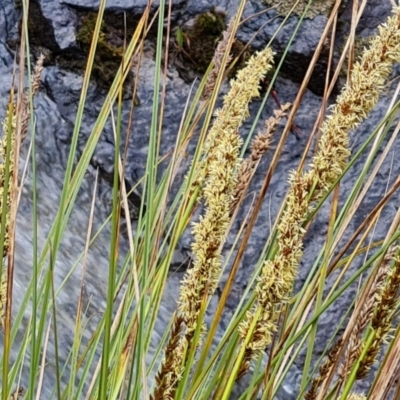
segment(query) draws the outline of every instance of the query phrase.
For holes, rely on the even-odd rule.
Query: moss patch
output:
[[[204,73],[207,69],[213,57],[217,43],[220,38],[225,27],[225,14],[212,9],[211,11],[198,16],[193,27],[183,31],[183,35],[184,39],[183,44],[183,48],[187,56],[187,61],[192,64],[193,69],[199,72]]]
[[[188,81],[193,80],[193,72],[202,74],[206,72],[212,60],[218,43],[222,36],[223,31],[226,29],[227,25],[225,21],[225,13],[218,11],[214,8],[207,12],[198,15],[192,27],[179,27],[176,36],[174,53],[172,58],[175,65],[183,78]],[[237,40],[233,44],[231,52],[234,59],[239,57],[234,69],[233,74],[244,65],[244,63],[249,57],[250,52],[246,50],[243,52],[245,45],[241,42]]]
[[[53,27],[51,21],[44,17],[38,0],[30,0],[28,22],[30,49],[34,59],[42,52],[45,56],[45,65],[57,65],[66,70],[81,74],[85,71],[98,13],[81,9],[77,10],[78,20],[78,26],[76,36],[78,47],[66,49],[60,49],[56,40]],[[137,26],[140,17],[133,14],[126,14],[126,26],[124,13],[111,12],[107,11],[104,15],[95,56],[91,77],[101,89],[108,89],[113,81],[120,65],[123,54],[124,41],[129,42]],[[20,38],[14,38],[7,41],[10,47],[16,50],[20,42]],[[126,84],[127,96],[132,85]],[[15,7],[19,6],[16,0]]]
[[[115,76],[120,65],[123,54],[123,42],[118,34],[117,30],[114,30],[102,20],[97,48],[92,72],[94,77],[107,86],[111,84]],[[93,12],[89,12],[88,14],[81,16],[76,38],[78,44],[84,53],[85,57],[85,63],[89,53],[95,27],[97,18],[97,13]]]
[[[327,15],[329,14],[336,0],[313,0],[307,12],[306,17],[311,19],[320,14]],[[276,9],[278,13],[285,15],[292,9],[297,0],[287,0],[283,1],[271,0],[263,0],[263,3],[268,6],[273,6],[279,4]],[[300,0],[293,12],[297,15],[301,16],[306,8],[310,0]]]
[[[121,59],[123,52],[123,48],[122,43],[119,45],[112,44],[108,37],[112,32],[110,28],[106,24],[103,19],[101,23],[100,34],[99,36],[97,52],[101,57],[113,59],[115,58],[119,60]],[[88,54],[92,40],[97,18],[97,13],[91,12],[85,16],[81,18],[80,27],[77,32],[76,38],[78,43],[82,46],[83,50]],[[118,35],[115,36],[118,38]]]
[[[124,21],[124,17],[123,13],[106,12],[103,17],[91,76],[101,88],[108,89],[111,85],[115,77],[120,66],[124,51],[124,40],[128,44],[132,37],[137,25],[138,19],[131,15],[127,16],[126,24],[127,28],[125,30]],[[65,50],[57,59],[57,63],[65,69],[75,71],[84,71],[86,66],[97,18],[97,12],[78,11],[78,27],[76,35],[76,39],[79,49]],[[133,78],[132,74],[125,82],[127,83]],[[135,98],[135,103],[139,105],[139,100]],[[126,89],[130,88],[131,85],[126,84]]]

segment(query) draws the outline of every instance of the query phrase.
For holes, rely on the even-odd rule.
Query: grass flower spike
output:
[[[237,135],[237,130],[249,115],[248,108],[248,104],[251,99],[259,95],[259,84],[261,79],[271,68],[273,60],[273,51],[267,47],[264,51],[255,53],[248,61],[246,67],[239,71],[231,86],[229,93],[225,96],[223,107],[215,112],[215,120],[209,131],[205,141],[203,151],[205,158],[197,175],[194,185],[202,185],[205,180],[208,176],[213,165],[213,161],[217,156],[217,149],[228,136],[233,135]]]
[[[316,400],[320,386],[331,371],[338,358],[338,355],[343,344],[343,340],[341,337],[337,342],[330,352],[325,360],[319,368],[319,374],[315,377],[314,377],[312,381],[309,389],[304,396],[305,400]]]
[[[218,74],[220,70],[230,63],[232,57],[231,55],[227,56],[226,65],[222,65],[223,58],[228,48],[229,39],[232,33],[233,29],[234,22],[234,18],[232,18],[229,23],[226,29],[223,33],[222,39],[218,43],[216,51],[213,57],[214,66],[212,70],[208,76],[207,80],[202,96],[203,101],[207,100],[211,95],[214,89]]]
[[[9,239],[8,235],[10,219],[11,203],[11,192],[14,170],[14,155],[16,135],[16,127],[17,119],[15,105],[12,104],[9,108],[5,120],[3,123],[3,137],[0,142],[0,158],[1,162],[0,167],[0,214],[4,208],[3,207],[3,196],[4,188],[8,187],[7,200],[7,209],[8,211],[6,225],[5,238],[3,250],[3,257],[8,253],[9,247]],[[24,140],[27,130],[30,116],[29,95],[27,91],[23,92],[22,99],[21,139]],[[37,92],[40,84],[40,76],[43,66],[44,56],[40,56],[35,67],[34,74],[32,77],[32,90],[34,96]],[[10,148],[9,155],[8,178],[7,186],[5,181],[6,177],[6,168],[5,164],[8,150],[7,150],[9,144]]]
[[[14,110],[14,105],[12,105],[8,108],[8,112],[5,120],[3,123],[3,137],[0,142],[0,157],[1,161],[0,168],[0,214],[1,212],[0,221],[3,217],[3,210],[7,210],[4,236],[3,251],[3,258],[8,254],[9,246],[9,230],[11,206],[11,199],[12,185],[14,170],[14,153],[15,143],[16,121],[16,116]],[[7,204],[3,204],[4,194],[4,190],[7,190]],[[7,153],[8,155],[8,177],[6,171]]]
[[[372,286],[368,294],[368,299],[364,304],[349,339],[344,359],[345,361],[339,366],[339,375],[342,380],[345,380],[347,376],[350,372],[355,362],[360,358],[362,351],[362,335],[365,329],[371,321],[374,311],[379,305],[380,294],[386,286],[385,283],[389,273],[390,276],[390,264],[393,260],[395,248],[391,248],[386,255],[379,269]]]
[[[260,80],[271,67],[273,52],[268,47],[263,51],[255,54],[249,61],[246,68],[239,72],[237,77],[232,83],[231,89],[224,99],[224,106],[216,112],[216,118],[208,137],[214,139],[211,153],[207,159],[208,175],[204,187],[205,213],[193,227],[194,242],[192,248],[195,259],[193,268],[189,270],[182,284],[180,299],[180,309],[186,325],[186,335],[190,336],[195,330],[202,300],[214,293],[220,275],[221,255],[221,246],[224,241],[230,218],[229,214],[230,202],[236,183],[236,172],[239,166],[239,154],[242,141],[238,133],[238,129],[249,114],[248,109],[248,104],[252,98],[259,95],[258,88]]]
[[[395,246],[392,246],[384,258],[372,285],[368,293],[368,297],[362,308],[361,312],[357,318],[349,339],[346,344],[347,346],[343,361],[339,366],[338,370],[339,382],[344,382],[348,377],[356,361],[360,358],[362,351],[363,338],[362,335],[370,322],[375,308],[379,307],[379,300],[380,294],[385,286],[385,282],[388,276],[390,269],[390,264],[393,260],[396,248]],[[317,398],[319,389],[338,359],[338,355],[339,351],[345,342],[343,337],[341,337],[327,355],[327,358],[319,369],[319,375],[313,378],[312,382],[309,389],[305,395],[305,400],[313,400]]]
[[[318,151],[312,162],[310,170],[304,173],[292,173],[289,181],[290,185],[286,206],[278,226],[277,253],[273,259],[266,261],[256,287],[257,299],[253,310],[248,312],[246,318],[239,328],[240,335],[244,339],[250,334],[252,338],[247,346],[240,374],[245,373],[252,358],[256,358],[271,341],[271,336],[276,329],[276,322],[280,308],[287,303],[293,286],[302,252],[304,230],[303,224],[308,214],[312,209],[312,202],[323,196],[341,176],[350,153],[348,147],[350,130],[355,128],[367,117],[377,101],[391,70],[392,64],[400,60],[400,7],[395,7],[393,16],[388,19],[387,23],[379,27],[379,35],[371,40],[370,48],[364,52],[361,60],[354,66],[349,84],[342,91],[321,129],[322,135]],[[249,332],[253,319],[258,316],[253,333]]]
[[[259,95],[258,88],[260,80],[271,67],[273,54],[271,49],[267,48],[252,57],[245,68],[239,72],[236,79],[232,81],[229,93],[225,96],[223,107],[215,113],[216,118],[209,135],[214,139],[212,151],[207,158],[207,165],[208,175],[205,182],[203,195],[205,199],[205,213],[194,226],[192,231],[194,238],[192,249],[195,258],[193,268],[188,271],[181,284],[179,303],[179,314],[177,318],[181,318],[185,329],[179,341],[172,334],[167,349],[166,358],[161,369],[164,376],[168,376],[168,382],[159,380],[159,385],[156,389],[156,398],[173,398],[174,387],[178,380],[181,373],[181,366],[184,362],[184,353],[192,344],[192,340],[198,323],[202,302],[207,300],[215,291],[221,272],[221,248],[224,242],[230,219],[229,213],[232,195],[236,184],[236,176],[240,163],[239,157],[242,141],[237,130],[249,114],[248,105],[252,98]],[[171,349],[174,342],[176,350]],[[181,353],[181,360],[176,356]],[[164,391],[159,391],[162,384]],[[179,333],[179,328],[173,330]]]

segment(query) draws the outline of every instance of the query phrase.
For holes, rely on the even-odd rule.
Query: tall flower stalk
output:
[[[271,67],[273,60],[273,54],[270,48],[265,49],[253,55],[244,69],[238,72],[236,79],[231,82],[231,89],[225,97],[223,107],[215,112],[215,120],[205,144],[208,148],[206,163],[207,172],[204,183],[203,196],[205,203],[205,210],[199,221],[194,224],[192,232],[194,237],[192,248],[194,256],[194,264],[182,281],[179,300],[179,315],[182,319],[184,330],[178,341],[172,336],[169,343],[176,342],[176,351],[167,346],[170,359],[166,359],[162,368],[169,364],[168,381],[163,380],[164,391],[162,395],[157,388],[158,398],[172,398],[178,378],[182,374],[190,349],[199,345],[201,336],[194,344],[193,340],[198,324],[202,323],[200,317],[202,306],[214,293],[221,273],[221,249],[226,237],[226,233],[230,220],[230,208],[231,200],[236,184],[236,177],[240,162],[239,156],[242,140],[239,135],[238,130],[245,118],[249,116],[248,105],[252,98],[259,95],[259,83]],[[205,327],[201,326],[201,333],[204,333]],[[173,331],[180,332],[177,326]]]
[[[400,60],[400,7],[394,7],[393,14],[386,23],[379,27],[379,35],[371,40],[369,49],[364,52],[361,60],[354,65],[349,83],[343,90],[321,128],[322,134],[318,151],[311,164],[308,172],[293,172],[289,180],[290,185],[286,206],[278,226],[277,251],[274,258],[265,262],[256,287],[256,301],[253,309],[247,312],[245,319],[240,325],[239,330],[240,335],[246,344],[240,369],[239,376],[243,375],[248,369],[251,359],[257,358],[271,341],[272,334],[277,330],[276,324],[280,309],[288,303],[302,252],[304,231],[303,225],[313,208],[313,203],[329,191],[342,174],[350,154],[349,147],[349,131],[357,127],[369,114],[377,102],[393,65]]]
[[[192,249],[195,259],[193,268],[188,271],[182,283],[179,302],[179,307],[186,324],[186,339],[190,340],[196,328],[202,300],[214,294],[221,271],[221,247],[224,242],[230,219],[229,214],[230,202],[236,183],[236,172],[239,166],[239,157],[242,140],[238,134],[238,130],[245,118],[249,116],[248,104],[252,98],[259,95],[258,88],[260,80],[271,67],[272,59],[272,51],[267,47],[264,51],[255,54],[249,61],[246,67],[238,73],[237,77],[232,83],[231,89],[225,98],[223,108],[216,112],[216,119],[211,129],[209,136],[213,143],[213,150],[207,160],[208,174],[204,187],[205,213],[194,226],[192,231],[194,238]]]

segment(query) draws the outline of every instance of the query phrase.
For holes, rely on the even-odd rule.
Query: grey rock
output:
[[[39,0],[40,7],[44,17],[52,22],[52,27],[54,31],[55,39],[60,49],[66,49],[75,45],[76,36],[75,38],[77,22],[76,15],[74,11],[60,0]]]
[[[71,47],[76,47],[76,37],[77,17],[76,10],[97,11],[99,7],[100,1],[96,0],[38,0],[44,17],[51,21],[56,41],[61,50],[67,49]],[[147,0],[108,0],[106,4],[106,11],[120,12],[124,11],[130,14],[141,14],[147,6]],[[180,7],[184,4],[185,0],[173,0],[173,8]],[[152,11],[156,10],[159,5],[159,0],[152,1]]]
[[[0,41],[4,43],[6,38],[10,35],[18,24],[19,20],[19,14],[15,8],[13,0],[3,0],[0,4]]]
[[[124,10],[131,11],[135,13],[142,13],[149,3],[145,0],[108,0],[106,4],[106,9],[111,10],[116,10],[120,11]],[[98,9],[100,4],[100,0],[64,0],[63,3],[73,7],[80,7],[94,9]],[[158,8],[160,4],[160,0],[156,0],[152,2],[152,11]],[[184,0],[172,0],[172,6],[180,5],[184,4]],[[168,0],[164,2],[166,6],[169,4]]]
[[[193,17],[208,11],[214,6],[218,11],[222,11],[227,12],[227,16],[232,16],[235,12],[240,1],[234,0],[220,0],[216,1],[210,0],[201,0],[199,1],[187,0],[186,12]]]

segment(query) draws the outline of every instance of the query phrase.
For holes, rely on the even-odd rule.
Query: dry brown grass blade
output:
[[[397,371],[400,361],[400,336],[398,331],[391,346],[390,352],[383,362],[381,366],[380,373],[377,380],[375,382],[373,389],[369,394],[369,399],[380,400],[386,400],[387,398],[385,394],[390,382],[392,378],[393,373]]]
[[[124,349],[124,353],[126,350],[126,361],[127,365],[125,368],[124,381],[121,390],[120,398],[126,398],[130,387],[129,386],[131,372],[134,367],[134,353],[133,348],[138,329],[138,324],[137,319],[134,322],[132,327],[130,331]]]
[[[41,398],[41,393],[43,382],[44,376],[44,372],[46,365],[46,360],[47,348],[49,341],[50,334],[52,323],[52,318],[50,317],[47,331],[44,343],[44,345],[41,364],[39,373],[38,388],[37,386],[36,400],[40,400]]]
[[[75,321],[76,334],[74,336],[75,339],[79,337],[80,333],[79,330],[81,326],[82,318],[83,302],[84,292],[84,288],[86,273],[87,260],[89,249],[90,241],[92,233],[94,214],[94,210],[97,190],[98,180],[98,168],[96,172],[94,184],[92,200],[87,231],[85,244],[82,263],[82,268],[80,288],[80,292],[78,300]],[[81,343],[73,343],[73,347],[77,346]],[[76,349],[76,356],[78,353],[78,349]]]
[[[400,384],[399,380],[400,374],[400,364],[399,362],[397,366],[393,371],[391,379],[387,385],[386,389],[384,393],[384,397],[385,399],[389,398],[389,393],[395,388],[394,393],[392,397],[394,399],[400,399]]]

